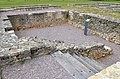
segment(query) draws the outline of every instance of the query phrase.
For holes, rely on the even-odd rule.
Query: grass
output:
[[[12,6],[25,5],[38,4],[52,4],[65,5],[69,3],[78,3],[76,1],[72,0],[64,0],[66,1],[60,0],[52,0],[54,1],[48,0],[39,0],[41,1],[37,0],[27,0],[29,1],[21,0],[9,0],[11,1],[5,0],[0,0],[0,7],[8,7]],[[81,1],[84,3],[86,1]],[[87,2],[88,2],[88,1],[87,0]]]
[[[12,6],[25,5],[38,4],[53,4],[62,5],[66,5],[72,3],[92,3],[96,1],[82,0],[78,1],[76,0],[63,0],[65,1],[61,0],[39,0],[41,1],[37,0],[26,0],[28,1],[22,0],[9,0],[11,1],[7,0],[0,0],[0,7],[8,7]],[[109,3],[120,3],[120,1],[109,1]],[[97,2],[98,2],[98,1],[97,0]]]
[[[97,2],[95,1],[83,0],[78,1],[76,0],[63,0],[65,1],[61,0],[39,0],[41,1],[37,0],[27,0],[29,1],[21,0],[9,0],[11,1],[7,0],[0,0],[0,7],[9,7],[14,6],[25,5],[40,4],[53,4],[62,6],[64,8],[68,9],[72,9],[83,12],[90,12],[103,15],[113,17],[119,19],[120,19],[120,8],[118,11],[114,11],[109,9],[110,10],[106,9],[102,9],[93,7],[76,7],[68,6],[68,4],[73,4],[77,3],[82,4],[92,3],[96,3]],[[105,1],[103,2],[110,3],[120,3],[120,1]],[[100,1],[96,1],[99,2],[102,2]]]

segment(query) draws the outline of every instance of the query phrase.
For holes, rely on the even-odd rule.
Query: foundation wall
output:
[[[64,10],[66,11],[53,11],[38,13],[34,13],[28,14],[16,15],[8,16],[12,24],[14,29],[17,30],[25,29],[32,28],[37,27],[35,28],[40,27],[41,28],[53,26],[63,24],[68,22],[68,18],[67,20],[68,16],[68,11]]]
[[[112,50],[108,47],[103,44],[94,42],[89,43],[84,45],[78,46],[77,46],[73,44],[69,44],[62,41],[54,40],[41,39],[29,37],[25,38],[22,38],[18,40],[18,44],[17,46],[19,47],[15,48],[11,48],[7,51],[4,51],[7,53],[0,56],[0,64],[1,62],[0,66],[11,65],[17,62],[25,61],[25,60],[33,58],[38,56],[42,56],[50,54],[55,52],[60,51],[64,53],[70,52],[69,53],[71,54],[76,53],[74,54],[80,55],[94,59],[98,59],[112,54]]]

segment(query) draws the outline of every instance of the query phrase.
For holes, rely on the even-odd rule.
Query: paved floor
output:
[[[55,40],[53,39],[59,40],[66,41],[64,42],[70,43],[74,43],[78,45],[84,44],[86,42],[91,42],[93,41],[105,44],[105,45],[110,46],[113,50],[113,55],[109,56],[106,57],[99,60],[97,60],[104,64],[108,65],[108,66],[116,62],[116,61],[120,61],[120,45],[117,45],[113,43],[107,41],[103,39],[90,34],[87,35],[89,36],[85,36],[83,33],[83,30],[73,27],[67,24],[64,24],[64,25],[52,27],[42,28],[43,29],[33,28],[28,30],[20,31],[16,32],[16,34],[19,38],[20,37],[26,36],[24,37],[30,36],[34,37],[36,36],[40,38],[45,38]]]

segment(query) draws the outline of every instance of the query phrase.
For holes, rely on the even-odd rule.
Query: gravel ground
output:
[[[44,56],[36,58],[35,58],[31,60],[26,61],[25,63],[21,65],[22,64],[16,64],[11,66],[7,66],[3,71],[3,79],[74,79],[72,76],[67,73],[63,67],[62,69],[62,66],[57,63],[58,62],[54,60],[52,56],[48,55]]]
[[[75,43],[76,45],[80,45],[85,43],[86,42],[93,42],[93,41],[105,44],[105,45],[110,46],[113,50],[113,55],[109,56],[106,57],[99,60],[97,60],[104,64],[108,65],[108,66],[116,62],[116,61],[120,61],[120,45],[117,45],[113,43],[107,41],[103,39],[90,34],[87,35],[89,36],[85,36],[83,33],[83,30],[73,27],[67,24],[64,24],[64,25],[52,27],[42,28],[43,29],[33,28],[28,30],[18,31],[17,30],[16,34],[19,38],[20,37],[26,36],[24,37],[30,36],[34,37],[36,36],[40,38],[45,38],[55,40],[53,39],[59,40],[66,41],[64,42],[71,43]]]

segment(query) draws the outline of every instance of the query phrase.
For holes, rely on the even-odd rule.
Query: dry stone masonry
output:
[[[46,5],[36,5],[22,6],[12,7],[8,8],[10,7],[6,8],[0,8],[0,12],[18,12],[31,11],[35,11],[49,9],[57,9],[62,8],[60,6],[52,5],[53,4],[50,4]]]
[[[92,4],[71,4],[68,6],[80,7],[80,6],[85,7],[95,7],[103,9],[108,9],[115,10],[119,10],[120,8],[120,4],[115,4],[103,3],[94,3]]]
[[[62,41],[53,40],[53,41],[45,39],[41,39],[29,37],[25,38],[21,38],[16,42],[18,43],[16,47],[11,46],[7,48],[7,50],[5,50],[6,48],[0,47],[4,50],[2,51],[1,50],[0,59],[0,63],[1,63],[0,65],[2,66],[12,64],[16,62],[25,60],[26,59],[33,58],[33,57],[45,55],[56,52],[56,51],[60,51],[65,53],[68,52],[72,54],[72,53],[76,53],[77,55],[81,55],[86,56],[90,58],[97,59],[105,56],[108,55],[112,54],[112,50],[108,47],[100,43],[97,43],[93,42],[93,43],[80,46],[77,46],[73,44],[67,44]]]
[[[68,19],[67,20],[68,12],[67,10],[59,10],[57,11],[45,11],[38,13],[30,13],[24,14],[14,15],[10,15],[8,16],[13,26],[14,31],[15,30],[18,30],[32,28],[36,27],[37,29],[37,27],[41,28],[53,26],[67,23]]]
[[[56,51],[60,51],[64,53],[68,52],[72,54],[74,53],[78,55],[81,55],[86,56],[90,58],[96,59],[112,54],[112,50],[108,47],[100,43],[93,43],[86,45],[81,46],[77,46],[73,44],[67,44],[62,41],[53,40],[53,41],[45,39],[41,39],[29,37],[25,38],[20,38],[17,42],[16,40],[17,45],[16,47],[12,46],[5,48],[3,48],[1,47],[3,51],[1,51],[0,58],[0,63],[1,63],[0,65],[1,67],[6,65],[10,65],[14,64],[18,62],[22,62],[26,60],[31,59],[35,57],[46,55],[56,52]]]

